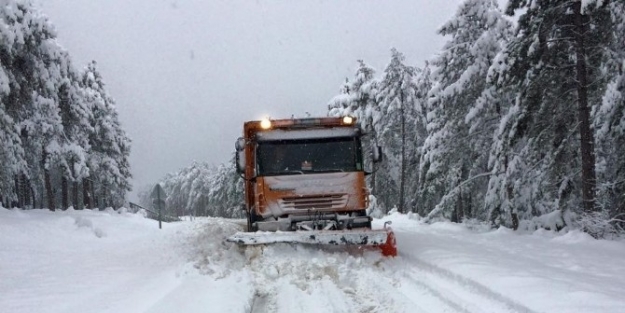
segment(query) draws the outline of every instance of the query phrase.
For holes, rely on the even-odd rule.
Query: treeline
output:
[[[625,207],[625,3],[621,1],[577,1],[573,0],[531,1],[510,0],[504,12],[499,8],[496,0],[467,0],[459,8],[456,14],[437,31],[448,40],[441,51],[421,67],[407,66],[403,54],[393,49],[390,63],[380,75],[361,60],[355,76],[344,84],[342,92],[329,103],[329,115],[357,115],[365,129],[378,140],[366,143],[381,145],[386,157],[369,181],[378,199],[387,209],[396,205],[401,212],[415,211],[429,220],[443,218],[458,221],[473,219],[511,227],[539,227],[560,228],[567,225],[579,227],[599,238],[623,231]]]
[[[130,141],[119,122],[115,107],[115,102],[107,93],[94,61],[81,71],[76,69],[68,53],[57,43],[54,27],[45,16],[36,10],[30,1],[0,1],[0,143],[0,201],[4,207],[65,209],[71,206],[77,209],[113,206],[118,207],[123,204],[126,192],[130,190],[130,174],[128,160],[130,149]]]
[[[166,214],[173,216],[186,216],[184,215],[223,217],[244,217],[241,205],[243,201],[243,187],[242,178],[236,173],[233,163],[223,164],[216,166],[212,166],[206,163],[199,163],[195,162],[190,166],[182,169],[176,173],[168,174],[161,180],[160,184],[167,196],[166,201]],[[139,193],[140,204],[147,208],[153,208],[151,193],[154,186],[148,186]]]

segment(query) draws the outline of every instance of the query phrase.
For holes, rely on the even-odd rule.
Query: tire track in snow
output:
[[[361,269],[354,274],[360,274],[357,280],[357,284],[353,288],[353,291],[344,287],[344,293],[352,298],[355,303],[359,303],[359,308],[356,312],[370,313],[377,312],[408,312],[412,313],[425,312],[432,312],[426,308],[422,307],[419,300],[419,296],[413,295],[408,295],[397,292],[400,282],[394,277],[384,268],[375,268],[379,265],[374,264],[373,267]],[[363,299],[369,300],[363,303]]]
[[[410,275],[398,276],[393,266],[398,261],[379,257],[374,260],[365,256],[352,256],[346,253],[321,251],[310,248],[291,248],[291,251],[284,251],[285,247],[267,246],[256,250],[252,255],[248,268],[254,277],[255,293],[251,301],[250,312],[258,313],[271,312],[317,311],[330,312],[356,312],[367,313],[390,312],[430,312],[434,311],[466,313],[483,312],[473,304],[473,310],[466,309],[470,304],[466,301],[447,296],[448,290],[438,284],[421,282]],[[415,267],[411,264],[402,264],[400,271],[412,271]],[[289,252],[291,259],[287,261],[283,258]],[[284,297],[289,294],[291,298]]]
[[[332,268],[337,259],[332,259],[333,255],[325,255],[317,251],[312,254],[318,257],[308,259],[298,254],[295,250],[309,252],[301,248],[295,249],[288,245],[262,247],[260,255],[251,260],[248,268],[254,277],[254,282],[256,291],[251,307],[251,312],[314,312],[318,311],[329,312],[356,312],[348,299],[344,296],[339,283],[339,273]],[[328,259],[319,257],[321,256],[328,257]]]
[[[414,257],[408,256],[401,256],[408,262],[402,262],[408,266],[397,272],[404,274],[408,274],[404,278],[413,284],[428,289],[435,297],[440,297],[442,301],[447,302],[453,307],[457,308],[458,312],[485,312],[484,306],[491,306],[494,312],[502,312],[503,308],[506,312],[527,313],[536,313],[535,311],[496,291],[476,281],[438,266]],[[467,307],[472,309],[467,311]],[[476,302],[475,295],[478,298]]]
[[[269,294],[262,294],[257,290],[256,290],[251,301],[249,313],[261,313],[270,312],[269,309],[269,304],[270,300],[269,298]]]
[[[444,306],[448,307],[455,312],[462,313],[472,313],[468,310],[463,305],[451,300],[449,296],[445,296],[443,290],[436,289],[429,285],[424,283],[419,280],[414,279],[410,276],[403,276],[410,280],[410,284],[406,284],[400,291],[406,294],[408,293],[402,289],[410,289],[410,294],[422,293],[424,292],[434,299],[433,303],[440,302]],[[425,301],[425,296],[419,297],[421,301]],[[439,306],[433,305],[436,309],[440,309],[440,304]]]
[[[396,291],[397,287],[397,279],[392,276],[385,267],[383,259],[375,253],[368,256],[354,256],[344,252],[330,252],[312,248],[281,246],[264,247],[262,253],[250,260],[248,268],[254,277],[256,293],[251,302],[251,312],[310,312],[314,311],[351,313],[356,312],[368,313],[385,312],[429,312],[418,308],[418,302]]]
[[[266,279],[263,277],[267,275],[263,271],[262,264],[259,264],[260,260],[262,257],[264,246],[250,246],[248,247],[241,247],[240,250],[247,262],[245,270],[249,270],[252,280],[254,293],[251,299],[249,300],[250,304],[250,308],[249,313],[258,313],[275,312],[276,302],[275,296],[276,292],[272,284],[268,284]]]
[[[283,244],[261,247],[247,247],[243,249],[213,241],[237,230],[236,226],[212,220],[211,227],[203,229],[193,241],[196,258],[200,259],[198,266],[201,272],[216,277],[224,277],[240,271],[249,274],[251,286],[245,286],[250,292],[245,298],[248,312],[307,312],[311,311],[376,313],[381,312],[444,312],[475,313],[492,312],[535,313],[530,309],[475,281],[414,257],[403,255],[395,259],[384,258],[373,252],[362,252],[358,255],[342,251],[331,251],[303,246]]]

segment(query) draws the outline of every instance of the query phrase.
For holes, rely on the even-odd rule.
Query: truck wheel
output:
[[[249,232],[253,232],[257,231],[257,229],[254,225],[254,223],[258,220],[256,214],[255,215],[255,210],[253,207],[251,210],[247,211],[247,231]]]

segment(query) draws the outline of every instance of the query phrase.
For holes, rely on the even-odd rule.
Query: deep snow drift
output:
[[[448,223],[425,225],[404,215],[395,214],[376,221],[375,226],[381,228],[383,220],[392,220],[398,239],[399,257],[392,259],[383,258],[377,251],[322,249],[284,244],[243,249],[222,240],[242,228],[239,221],[220,219],[203,219],[167,224],[159,231],[158,223],[136,214],[111,211],[69,211],[51,212],[43,210],[20,211],[0,208],[0,311],[7,312],[367,312],[622,312],[625,307],[625,242],[597,241],[579,232],[560,234],[543,231],[520,233],[504,229],[493,231],[468,230],[465,226]]]

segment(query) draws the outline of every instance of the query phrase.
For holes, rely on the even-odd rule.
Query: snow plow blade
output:
[[[318,245],[342,245],[365,246],[371,246],[380,248],[384,256],[396,256],[397,252],[394,232],[388,227],[382,230],[372,230],[368,229],[360,230],[330,230],[308,231],[287,231],[265,232],[238,232],[225,240],[241,245],[262,245],[278,243],[288,243]]]

